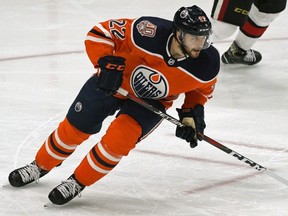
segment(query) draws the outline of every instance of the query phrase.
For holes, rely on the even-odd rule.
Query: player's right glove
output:
[[[197,146],[197,139],[201,141],[203,137],[204,130],[206,126],[204,119],[204,109],[203,105],[198,104],[192,109],[193,108],[183,109],[176,109],[178,113],[181,122],[187,126],[181,127],[177,126],[176,131],[176,136],[185,140],[190,143],[190,147],[193,148]]]
[[[95,86],[102,90],[108,95],[112,95],[118,90],[121,85],[123,81],[123,72],[125,68],[125,58],[116,56],[103,56],[105,57],[101,57],[98,61],[98,65],[100,69],[100,73],[98,73],[98,81]]]

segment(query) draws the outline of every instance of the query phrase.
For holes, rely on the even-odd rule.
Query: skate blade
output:
[[[54,204],[50,202],[49,202],[45,204],[44,203],[44,208],[49,208],[53,206],[54,206]]]

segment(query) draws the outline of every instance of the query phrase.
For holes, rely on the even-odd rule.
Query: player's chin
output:
[[[202,50],[194,49],[192,50],[191,50],[189,54],[191,58],[197,58],[199,55],[201,51]]]

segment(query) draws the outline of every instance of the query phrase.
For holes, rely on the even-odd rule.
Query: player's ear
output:
[[[181,31],[179,31],[179,39],[182,43],[183,42],[185,33]]]
[[[181,31],[177,30],[176,30],[175,34],[177,35],[175,35],[178,42],[180,43],[183,39],[183,35]]]

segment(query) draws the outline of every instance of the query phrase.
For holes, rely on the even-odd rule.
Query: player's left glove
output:
[[[198,104],[192,109],[193,108],[180,109],[176,109],[178,113],[181,122],[186,125],[185,127],[181,127],[177,126],[176,131],[176,136],[185,140],[190,143],[191,148],[193,148],[197,146],[197,139],[201,141],[203,138],[204,130],[206,126],[204,119],[204,109],[203,105]]]
[[[100,69],[100,73],[98,76],[98,81],[95,85],[100,89],[101,89],[108,95],[112,95],[118,90],[121,85],[123,81],[123,72],[125,68],[125,58],[116,56],[103,56],[105,57],[101,57],[98,61],[98,65]]]

